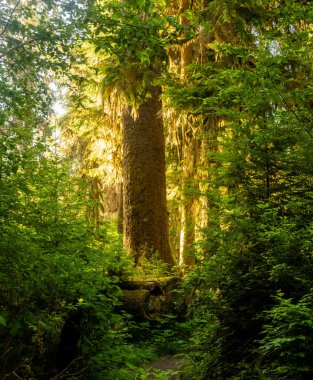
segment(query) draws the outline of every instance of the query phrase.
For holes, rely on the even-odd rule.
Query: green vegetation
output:
[[[313,153],[313,55],[313,5],[304,0],[214,1],[112,1],[4,0],[0,14],[0,379],[99,379],[118,380],[179,378],[190,380],[312,379],[313,371],[313,255]],[[127,314],[123,308],[123,283],[156,280],[169,276],[182,276],[182,283],[173,290],[170,307],[160,319],[148,322]],[[178,373],[153,369],[153,361],[166,355],[184,357],[184,363]],[[167,294],[153,283],[142,289],[153,296],[148,307],[156,307],[161,316]],[[58,91],[62,92],[67,112],[61,119],[53,112]],[[168,214],[165,205],[165,173],[167,177]],[[155,134],[151,126],[164,128],[164,133]],[[151,174],[154,162],[159,162],[157,175]],[[134,128],[138,128],[136,138],[130,138]],[[167,172],[163,169],[165,149]]]

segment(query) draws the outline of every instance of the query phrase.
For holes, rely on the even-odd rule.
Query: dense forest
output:
[[[148,379],[215,380],[242,379],[297,380],[313,379],[313,3],[306,0],[1,0],[0,21],[0,379],[57,380],[67,379],[118,380]],[[153,364],[159,359],[177,360],[175,365],[163,368]]]

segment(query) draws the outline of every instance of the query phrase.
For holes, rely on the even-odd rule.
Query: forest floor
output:
[[[174,373],[169,373],[168,377],[166,378],[169,380],[173,380],[178,378],[178,372],[181,366],[182,366],[183,360],[182,358],[177,356],[178,355],[165,355],[167,356],[160,357],[151,362],[147,367],[149,370],[156,371],[154,370],[161,371],[167,371],[172,372]],[[153,379],[155,375],[151,374],[151,379]]]

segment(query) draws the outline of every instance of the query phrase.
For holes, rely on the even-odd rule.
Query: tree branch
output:
[[[296,118],[301,124],[303,122],[297,114],[292,108],[288,102],[285,98],[280,92],[279,95],[279,96],[282,100],[285,105],[289,110]],[[269,73],[269,69],[267,66],[267,72],[270,79],[273,84],[275,85],[275,83],[271,76],[270,71]],[[311,138],[313,139],[313,136],[311,132],[305,127],[304,128],[304,129]]]
[[[13,16],[16,10],[19,5],[21,0],[18,0],[16,4],[12,10],[12,11],[6,24],[3,29],[0,33],[0,37],[2,37],[7,30]]]

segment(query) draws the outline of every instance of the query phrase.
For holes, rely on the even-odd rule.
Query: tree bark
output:
[[[132,106],[125,109],[123,115],[123,193],[124,215],[124,246],[133,256],[137,265],[142,257],[149,258],[156,252],[159,259],[173,267],[174,262],[169,243],[168,232],[168,218],[166,204],[165,154],[165,146],[163,122],[161,114],[162,103],[160,99],[161,89],[158,85],[149,88],[150,97],[137,109],[136,116],[132,112]]]
[[[124,233],[123,232],[123,185],[122,183],[118,183],[117,185],[118,197],[118,205],[117,224],[117,232],[120,234]]]

